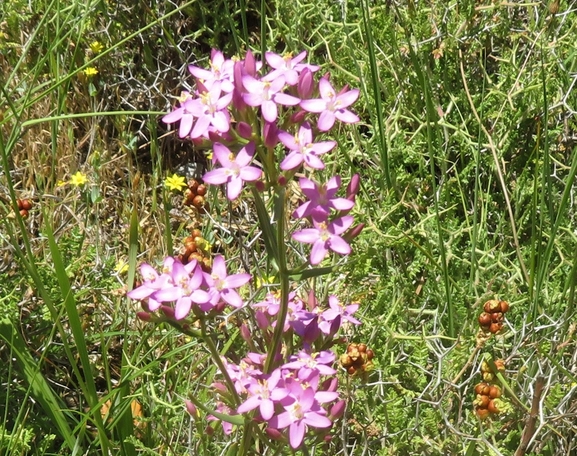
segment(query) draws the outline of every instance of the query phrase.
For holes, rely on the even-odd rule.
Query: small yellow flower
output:
[[[276,280],[275,276],[263,276],[262,279],[259,277],[257,277],[256,282],[256,289],[260,288],[265,285],[274,284]]]
[[[119,260],[114,269],[118,274],[123,274],[127,272],[129,268],[129,267],[128,263],[124,260]]]
[[[89,45],[91,50],[94,54],[99,54],[104,48],[104,46],[98,41],[94,41]]]
[[[57,185],[57,187],[61,187],[67,185],[67,182],[62,180],[58,180]]]
[[[91,77],[96,75],[100,72],[94,67],[88,67],[84,70],[84,74],[88,77]]]
[[[85,185],[87,181],[87,176],[81,172],[79,171],[72,176],[70,180],[70,184],[76,186],[76,187],[80,187]]]
[[[173,174],[173,175],[166,178],[165,181],[165,186],[171,190],[181,191],[186,185],[185,178],[176,174]]]

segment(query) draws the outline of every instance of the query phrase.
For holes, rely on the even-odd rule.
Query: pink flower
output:
[[[281,379],[281,370],[276,368],[267,379],[255,380],[248,386],[249,396],[246,401],[237,408],[237,412],[240,414],[248,412],[258,407],[260,412],[261,417],[265,420],[270,420],[274,414],[274,403],[283,399],[288,395],[288,391],[283,388],[276,387]]]
[[[321,321],[319,324],[319,328],[326,334],[331,334],[332,330],[332,322],[338,318],[341,322],[346,321],[352,324],[358,325],[362,323],[352,316],[359,308],[359,304],[351,304],[345,307],[334,294],[329,297],[329,308],[320,314]]]
[[[233,83],[233,74],[234,62],[229,59],[225,59],[221,51],[213,49],[211,53],[210,71],[205,69],[191,65],[188,66],[189,72],[198,79],[202,81],[203,85],[210,90],[214,83],[218,82],[224,92],[232,92],[234,88]]]
[[[279,132],[278,136],[281,142],[291,151],[283,161],[279,167],[283,170],[291,170],[296,168],[304,161],[306,165],[314,169],[323,169],[325,165],[318,156],[328,152],[336,146],[336,141],[326,141],[315,143],[312,142],[313,139],[312,130],[309,123],[307,121],[300,127],[298,135],[293,136],[286,132]]]
[[[222,255],[218,255],[214,258],[211,274],[204,273],[205,280],[210,289],[209,294],[211,303],[215,305],[219,302],[221,298],[227,303],[234,307],[241,307],[243,304],[243,300],[233,288],[238,288],[250,281],[251,275],[245,273],[228,275],[224,258]]]
[[[232,93],[228,93],[221,97],[221,84],[217,81],[212,86],[210,90],[204,90],[199,93],[199,97],[191,108],[194,115],[197,119],[196,123],[190,134],[191,138],[194,139],[206,134],[210,126],[214,127],[216,131],[223,133],[228,132],[229,128],[230,116],[226,110],[232,99]]]
[[[248,166],[251,161],[255,151],[255,145],[251,142],[240,150],[236,157],[231,152],[227,147],[219,143],[215,143],[213,149],[216,158],[223,167],[210,171],[204,175],[203,180],[207,183],[217,185],[227,183],[227,196],[229,200],[233,200],[237,198],[241,192],[244,181],[256,181],[261,177],[262,171],[256,167]]]
[[[297,377],[302,381],[308,381],[311,376],[315,374],[328,375],[334,375],[337,371],[331,367],[335,360],[335,354],[331,351],[323,351],[318,353],[310,354],[301,350],[297,356],[291,356],[292,361],[283,365],[283,368],[288,369],[298,370],[298,374]]]
[[[311,252],[310,263],[315,266],[322,261],[330,250],[340,254],[347,255],[352,251],[349,244],[342,238],[339,235],[345,232],[352,224],[354,220],[352,216],[344,216],[329,223],[325,222],[318,223],[313,221],[314,228],[304,229],[293,233],[292,238],[300,242],[313,244]]]
[[[321,113],[318,122],[318,128],[322,131],[326,131],[333,127],[336,118],[345,123],[354,123],[359,121],[358,116],[346,109],[345,109],[356,101],[359,95],[359,89],[348,90],[344,89],[337,94],[327,78],[322,78],[319,82],[320,99],[303,100],[300,104],[301,108],[309,112],[317,113]]]
[[[197,100],[193,99],[189,92],[184,91],[180,98],[180,106],[169,113],[162,117],[162,121],[167,124],[171,124],[180,121],[179,132],[179,137],[182,138],[186,137],[191,131],[193,126],[195,109]]]
[[[262,114],[265,120],[272,123],[276,121],[278,115],[277,104],[292,106],[299,104],[300,99],[290,95],[281,92],[285,86],[285,80],[282,75],[271,81],[258,80],[247,74],[242,77],[243,84],[247,92],[242,96],[246,104],[254,107],[261,106]]]
[[[233,430],[233,424],[226,421],[222,421],[218,418],[212,415],[208,415],[207,418],[208,421],[221,421],[222,428],[225,435],[230,435]],[[230,409],[227,405],[222,402],[217,402],[216,411],[226,415],[233,416],[237,414],[236,412]]]
[[[303,51],[293,58],[292,53],[288,53],[283,56],[270,52],[265,52],[265,58],[267,62],[274,70],[263,78],[266,80],[273,80],[280,76],[284,76],[286,83],[291,86],[297,84],[299,76],[299,73],[306,69],[313,72],[318,70],[320,68],[315,65],[303,64],[299,63],[306,57],[306,51]]]
[[[290,446],[294,449],[298,448],[301,444],[308,427],[321,428],[329,428],[333,423],[326,417],[326,413],[320,406],[315,397],[315,391],[310,387],[305,389],[297,396],[290,396],[285,400],[287,405],[283,404],[285,411],[281,413],[277,416],[273,416],[269,423],[272,428],[282,429],[289,426],[289,438]]]
[[[339,198],[335,197],[338,190],[341,184],[341,178],[338,176],[334,176],[324,185],[320,185],[306,178],[300,178],[299,183],[302,191],[309,200],[297,208],[293,213],[293,217],[298,218],[304,218],[310,216],[318,222],[326,221],[332,208],[338,211],[348,211],[354,206],[354,202],[344,198]]]

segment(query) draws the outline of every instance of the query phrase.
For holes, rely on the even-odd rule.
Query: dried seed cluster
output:
[[[362,343],[358,344],[356,343],[352,343],[348,345],[346,353],[342,354],[339,359],[341,366],[346,369],[347,373],[352,376],[368,372],[374,368],[372,360],[374,357],[374,352],[370,349],[368,349],[366,344]]]
[[[202,237],[202,232],[198,229],[193,229],[190,235],[183,239],[183,247],[180,254],[177,257],[184,265],[195,260],[206,270],[210,270],[211,266],[211,259],[206,247],[208,246],[208,242]]]
[[[196,179],[192,179],[187,182],[188,187],[184,193],[184,204],[188,206],[192,206],[202,213],[208,211],[208,204],[205,199],[205,196],[207,192],[207,187]]]
[[[29,215],[29,211],[32,209],[33,205],[31,201],[27,199],[19,199],[17,200],[17,204],[19,211],[20,215],[24,218],[27,218]]]
[[[489,300],[484,305],[484,311],[479,315],[478,320],[479,324],[484,331],[494,334],[498,333],[503,328],[504,315],[509,309],[509,305],[506,301],[494,300]]]
[[[502,394],[501,388],[497,385],[493,383],[494,379],[494,375],[487,361],[483,361],[481,365],[481,373],[483,380],[475,386],[475,393],[476,397],[473,403],[477,415],[480,419],[484,419],[488,417],[492,414],[499,414],[503,409],[503,404],[500,398]],[[505,369],[505,365],[504,360],[498,359],[494,361],[497,371],[504,373]]]

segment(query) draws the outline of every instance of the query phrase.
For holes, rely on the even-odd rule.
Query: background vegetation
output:
[[[343,301],[360,301],[363,324],[348,339],[367,343],[376,352],[376,368],[366,382],[344,380],[351,402],[340,431],[320,454],[458,454],[547,455],[576,454],[577,377],[575,288],[577,281],[576,127],[577,3],[573,1],[532,2],[450,1],[422,2],[313,0],[254,2],[244,0],[151,2],[10,0],[0,4],[0,382],[0,454],[221,454],[228,442],[218,431],[211,439],[204,433],[207,422],[184,413],[183,400],[189,392],[204,395],[205,352],[169,327],[153,327],[135,319],[136,307],[124,296],[139,261],[157,262],[177,250],[190,228],[199,228],[216,249],[234,257],[249,236],[246,226],[256,219],[249,209],[221,210],[222,194],[211,193],[212,216],[200,219],[162,186],[166,176],[175,173],[192,177],[205,169],[206,154],[178,138],[158,119],[173,106],[187,79],[188,63],[205,64],[212,48],[222,49],[227,56],[265,49],[298,52],[304,48],[338,86],[360,87],[363,96],[354,107],[362,124],[340,129],[337,158],[329,167],[345,176],[361,173],[362,185],[355,216],[367,225],[355,243],[353,261],[325,288],[339,291]],[[505,358],[508,409],[487,421],[478,420],[473,410],[474,390],[483,357]],[[486,299],[501,298],[511,303],[504,330],[484,343],[479,339],[477,318]],[[545,384],[532,409],[538,413],[528,451],[520,447],[539,379]],[[18,217],[17,198],[34,202],[27,218]],[[78,171],[88,179],[83,186],[73,179]],[[221,229],[233,220],[235,232]]]

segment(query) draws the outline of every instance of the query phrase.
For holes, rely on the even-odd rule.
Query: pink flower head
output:
[[[283,170],[291,170],[296,168],[304,161],[310,168],[317,169],[323,169],[325,165],[319,157],[319,156],[333,149],[336,145],[336,141],[326,141],[315,143],[312,142],[313,139],[312,130],[309,123],[305,122],[301,126],[297,135],[293,136],[286,132],[279,132],[278,136],[281,142],[291,151],[283,161],[279,167]]]
[[[244,181],[256,181],[261,177],[262,171],[255,167],[249,166],[255,151],[255,144],[251,142],[241,149],[235,157],[227,147],[219,143],[215,143],[213,148],[214,154],[217,160],[222,166],[222,168],[215,169],[205,174],[203,178],[204,182],[216,185],[227,183],[227,196],[229,200],[233,200],[237,198],[241,192]]]
[[[237,308],[243,306],[243,300],[233,288],[238,288],[250,281],[251,275],[245,273],[228,275],[224,258],[222,255],[218,255],[214,258],[211,274],[204,273],[205,280],[210,289],[209,293],[211,303],[215,305],[219,302],[221,298],[230,305]]]
[[[203,280],[203,275],[202,270],[196,261],[190,263],[185,266],[178,261],[173,264],[171,275],[173,285],[169,287],[165,287],[155,293],[154,298],[160,302],[175,302],[174,311],[174,318],[179,321],[187,316],[193,304],[201,305],[209,302],[209,296],[207,292],[199,289]]]
[[[180,98],[180,106],[162,117],[162,121],[167,124],[171,124],[180,121],[179,130],[178,134],[180,138],[183,138],[190,134],[193,126],[195,116],[194,115],[196,108],[196,100],[192,98],[191,94],[189,92],[183,91]]]
[[[298,218],[304,218],[310,216],[318,222],[326,221],[332,208],[338,211],[348,211],[354,206],[354,202],[344,198],[337,198],[336,194],[341,184],[341,178],[338,176],[334,176],[324,185],[320,185],[306,178],[300,178],[299,183],[302,191],[309,200],[297,208],[293,213],[293,217]]]
[[[263,420],[270,420],[274,414],[275,403],[283,399],[289,394],[284,388],[278,386],[281,379],[281,369],[275,369],[268,378],[258,380],[254,379],[248,387],[249,396],[246,401],[239,406],[237,410],[239,414],[245,413],[255,409],[258,407]]]
[[[285,411],[276,416],[273,416],[269,423],[272,428],[283,429],[289,426],[289,443],[294,450],[300,446],[309,427],[320,428],[328,428],[333,424],[326,416],[326,412],[320,406],[315,396],[315,391],[310,387],[305,389],[297,396],[290,396],[285,400],[283,404]]]
[[[346,108],[355,102],[359,95],[359,89],[341,91],[338,95],[328,80],[323,77],[319,82],[319,90],[321,98],[318,99],[304,100],[300,103],[301,108],[309,112],[320,113],[318,124],[319,130],[326,131],[333,127],[336,118],[345,123],[354,123],[359,121],[359,117]]]
[[[194,116],[197,117],[196,123],[189,136],[194,139],[207,134],[210,126],[213,126],[216,131],[223,133],[228,132],[229,128],[230,116],[226,108],[230,103],[232,99],[232,93],[227,93],[221,97],[221,83],[217,81],[211,86],[210,90],[204,90],[199,93],[199,97],[196,101],[195,105],[192,107]]]
[[[336,370],[331,367],[335,360],[335,354],[331,351],[323,351],[318,353],[310,354],[304,351],[300,351],[298,355],[290,357],[292,361],[283,365],[283,368],[288,369],[297,370],[298,374],[297,377],[302,381],[308,381],[311,376],[315,374],[326,375],[332,375],[336,373]]]
[[[284,76],[286,83],[292,86],[298,83],[299,73],[306,69],[312,72],[316,71],[320,68],[315,65],[304,64],[300,63],[306,56],[306,51],[303,51],[293,58],[292,53],[288,53],[283,56],[270,52],[265,52],[265,58],[267,62],[274,70],[263,78],[266,80],[273,80],[280,76]]]
[[[352,216],[344,216],[329,223],[325,222],[316,223],[313,219],[314,228],[304,229],[293,233],[292,237],[299,242],[313,244],[311,252],[310,263],[315,266],[322,261],[330,250],[343,255],[348,255],[351,251],[349,244],[342,238],[339,235],[345,232],[352,224],[354,220]]]
[[[292,106],[299,104],[300,100],[293,96],[281,92],[285,86],[285,80],[282,75],[271,81],[258,80],[248,74],[243,76],[242,81],[247,92],[242,96],[246,104],[254,107],[261,106],[262,114],[265,120],[269,122],[275,122],[278,116],[277,104]]]
[[[233,424],[225,421],[222,421],[218,418],[212,415],[207,415],[207,421],[221,421],[222,428],[225,435],[230,435],[233,430]],[[222,402],[217,403],[216,411],[223,414],[231,416],[237,415],[236,411],[231,410],[227,405]]]
[[[214,83],[218,82],[224,92],[232,92],[234,88],[232,81],[233,81],[233,72],[234,62],[229,59],[225,59],[221,51],[213,49],[211,53],[210,71],[190,64],[188,67],[190,73],[202,82],[205,87],[210,90]]]
[[[359,308],[359,304],[351,304],[345,307],[334,294],[329,297],[329,308],[321,313],[319,327],[325,334],[332,334],[332,323],[337,319],[339,319],[341,323],[344,321],[357,325],[361,324],[361,322],[352,316]]]
[[[172,286],[172,279],[170,275],[165,273],[160,274],[147,263],[143,263],[140,267],[141,275],[144,281],[140,286],[127,293],[127,296],[131,299],[140,301],[143,300],[147,301],[148,310],[153,311],[157,310],[162,303],[154,298],[154,294],[161,289]]]

